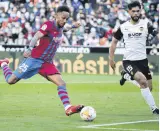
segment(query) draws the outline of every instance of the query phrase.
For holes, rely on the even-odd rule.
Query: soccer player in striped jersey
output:
[[[9,68],[8,63],[9,63],[8,59],[0,60],[0,65],[2,68],[7,83],[10,84],[14,84],[18,82],[19,80],[23,79],[27,79],[38,73],[44,77],[48,80],[57,85],[58,94],[64,106],[65,112],[67,116],[80,112],[83,107],[85,107],[83,105],[79,105],[75,106],[71,105],[68,94],[66,88],[66,84],[62,78],[60,73],[53,63],[53,59],[57,50],[57,49],[61,43],[63,31],[67,31],[73,28],[77,28],[80,26],[80,22],[76,22],[71,26],[69,26],[65,28],[64,27],[70,15],[70,11],[68,7],[66,6],[61,6],[57,8],[57,9],[55,17],[55,20],[48,21],[44,23],[41,27],[39,31],[36,32],[30,43],[28,50],[24,52],[24,56],[25,58],[19,66],[14,72]]]

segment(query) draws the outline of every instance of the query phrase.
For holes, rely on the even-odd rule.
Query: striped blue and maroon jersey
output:
[[[58,26],[57,26],[55,21],[48,21],[44,23],[41,27],[39,31],[44,34],[44,37],[40,38],[40,40],[37,46],[32,51],[31,57],[32,56],[34,58],[38,58],[50,63],[52,63],[54,56],[57,50],[57,49],[62,41],[62,38],[63,28],[58,28]]]

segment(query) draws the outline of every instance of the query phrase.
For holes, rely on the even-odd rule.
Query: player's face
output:
[[[129,13],[133,21],[137,22],[139,19],[141,15],[141,9],[137,6],[138,7],[133,7],[130,11],[129,9]]]
[[[58,13],[57,14],[56,20],[58,25],[58,26],[62,28],[62,26],[63,28],[66,23],[69,17],[69,13],[67,12],[60,12]]]

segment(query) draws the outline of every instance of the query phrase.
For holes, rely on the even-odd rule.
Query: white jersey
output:
[[[115,38],[119,40],[123,37],[124,44],[125,46],[125,50],[123,58],[123,60],[129,60],[133,61],[138,60],[142,60],[147,58],[146,51],[146,45],[147,37],[149,32],[148,31],[148,22],[146,20],[142,19],[141,18],[137,24],[133,24],[129,21],[126,22],[122,24],[114,35]]]

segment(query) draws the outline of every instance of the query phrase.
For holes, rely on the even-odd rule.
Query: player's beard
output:
[[[63,28],[65,24],[66,23],[59,23],[58,26],[59,28]]]
[[[132,17],[134,16],[131,17],[134,22],[138,22],[138,21],[140,18],[140,16],[138,16]]]

